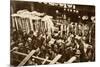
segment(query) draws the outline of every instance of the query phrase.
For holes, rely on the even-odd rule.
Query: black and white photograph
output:
[[[77,63],[90,62],[95,62],[95,40],[95,26],[96,22],[95,13],[95,5],[91,5],[75,4],[64,3],[48,2],[24,1],[10,0],[10,66],[29,66],[42,65],[61,64]]]

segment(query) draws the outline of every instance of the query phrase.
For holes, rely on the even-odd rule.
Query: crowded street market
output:
[[[35,65],[60,64],[72,63],[87,62],[91,62],[95,61],[95,6],[70,4],[62,3],[57,3],[31,2],[12,1],[11,4],[11,11],[10,18],[11,16],[10,27],[11,31],[10,36],[10,56],[11,60],[10,61],[12,66],[20,66]]]

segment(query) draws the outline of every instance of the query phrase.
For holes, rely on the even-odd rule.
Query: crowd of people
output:
[[[22,60],[24,57],[18,55],[18,56],[13,53],[13,51],[17,51],[22,53],[29,54],[32,50],[36,50],[37,48],[39,49],[34,55],[34,56],[38,56],[39,57],[44,58],[48,57],[49,60],[53,60],[58,54],[60,54],[63,56],[57,61],[61,63],[65,63],[72,58],[74,55],[77,59],[73,62],[85,62],[94,61],[95,59],[95,21],[94,19],[90,19],[93,21],[89,22],[88,20],[84,21],[72,22],[71,21],[66,24],[66,25],[62,22],[58,27],[57,24],[54,24],[58,30],[56,29],[50,34],[48,36],[48,32],[45,31],[45,33],[39,33],[39,31],[30,31],[28,34],[26,30],[21,30],[11,29],[11,50],[13,50],[11,54],[11,58],[16,59]],[[27,64],[41,64],[41,61],[37,59],[31,58]],[[14,64],[13,61],[15,60],[11,60],[11,63]],[[62,29],[61,25],[63,26],[63,31]],[[91,18],[93,18],[92,16]]]

